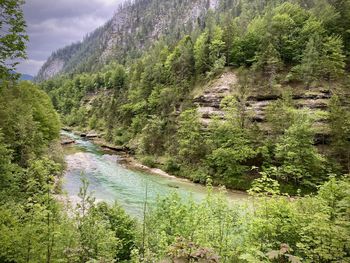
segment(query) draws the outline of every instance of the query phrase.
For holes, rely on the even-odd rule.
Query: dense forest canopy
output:
[[[0,53],[0,262],[214,262],[323,262],[350,262],[350,181],[350,113],[349,108],[350,0],[287,1],[223,0],[219,1],[169,0],[141,0],[124,4],[118,13],[134,14],[122,17],[124,27],[118,28],[115,45],[121,48],[111,49],[103,61],[95,61],[103,52],[105,38],[113,20],[87,37],[84,41],[58,51],[48,61],[64,57],[64,74],[37,84],[16,81],[10,72],[15,65],[4,63],[10,58],[25,57],[25,32],[21,1],[4,0],[0,2],[1,18],[0,26],[9,25],[14,28],[9,36],[1,31],[0,45],[8,45]],[[71,208],[62,201],[61,184],[65,169],[64,154],[58,139],[61,123],[74,129],[100,132],[109,143],[124,146],[145,164],[207,185],[207,198],[200,203],[190,199],[183,200],[176,194],[160,198],[154,208],[148,209],[146,199],[143,222],[133,219],[116,203],[97,202],[90,192],[88,180],[83,176],[77,204]],[[194,101],[206,95],[213,96],[212,89],[219,81],[229,81],[228,91],[217,103],[218,113],[205,123]],[[221,185],[231,188],[248,190],[251,199],[246,203],[229,203],[223,194],[214,194],[212,185]],[[251,101],[265,105],[263,117],[252,112]],[[165,12],[167,24],[154,36],[154,21],[161,21]],[[180,23],[178,19],[194,10],[199,11],[186,23]],[[305,103],[314,98],[322,102],[320,107]]]

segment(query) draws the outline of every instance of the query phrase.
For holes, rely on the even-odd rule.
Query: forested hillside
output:
[[[233,18],[240,16],[240,21],[236,29],[227,41],[232,41],[234,34],[240,36],[246,31],[249,23],[258,16],[266,12],[265,7],[270,9],[284,1],[277,0],[269,1],[217,0],[178,0],[174,1],[166,0],[143,0],[132,2],[124,2],[110,21],[90,34],[81,42],[73,44],[58,51],[54,52],[37,76],[38,80],[46,79],[60,73],[76,73],[88,71],[97,71],[105,64],[115,60],[123,64],[128,60],[142,56],[143,52],[149,49],[157,39],[172,47],[184,36],[188,34],[195,40],[199,33],[214,19],[222,25],[228,26]],[[343,1],[301,1],[291,1],[312,12],[328,31],[341,36],[347,50],[349,45],[348,24],[347,3]],[[252,43],[246,47],[246,57],[237,58],[234,62],[227,53],[226,56],[230,64],[240,63],[251,61],[255,51],[250,47],[255,45],[258,39],[251,39],[249,37],[244,40]],[[294,56],[290,51],[284,50],[282,57],[290,61],[301,59]],[[284,27],[294,26],[299,23],[303,23],[305,18],[300,17],[301,20],[285,21]],[[304,36],[308,36],[318,25],[314,20],[315,24],[303,32]],[[295,51],[304,47],[298,40],[299,43],[289,43],[294,46]],[[290,38],[295,38],[297,33],[291,33]],[[274,28],[276,32],[281,28]],[[259,41],[265,37],[261,35]]]
[[[185,34],[191,34],[197,26],[202,27],[205,25],[204,18],[209,9],[213,9],[226,8],[219,6],[219,0],[180,1],[160,0],[154,1],[145,0],[133,2],[124,1],[117,11],[113,18],[103,26],[85,37],[82,42],[76,43],[55,52],[51,56],[39,72],[37,79],[41,80],[49,78],[61,73],[76,73],[88,71],[96,71],[102,68],[106,64],[115,60],[124,63],[129,59],[140,57],[145,50],[152,46],[154,42],[161,39],[168,43],[175,43]]]
[[[267,1],[170,1],[138,1],[134,4],[125,4],[119,12],[131,11],[136,12],[136,16],[116,16],[104,27],[124,21],[119,33],[110,40],[121,48],[128,47],[121,53],[117,50],[102,48],[93,51],[116,56],[98,71],[86,67],[84,73],[65,75],[44,82],[40,85],[49,94],[65,125],[75,127],[80,130],[95,130],[105,134],[105,139],[117,145],[125,146],[147,165],[160,167],[171,173],[204,183],[209,176],[217,184],[223,184],[234,189],[248,189],[252,181],[263,171],[281,183],[285,191],[296,193],[297,189],[312,191],[332,174],[342,175],[349,172],[350,131],[348,62],[350,49],[349,36],[349,22],[350,6],[348,1]],[[219,79],[226,83],[226,94],[215,96],[208,87],[215,84]],[[139,21],[148,31],[139,31],[137,10],[142,10],[143,19]],[[94,34],[108,32],[106,28],[100,28]],[[234,82],[224,78],[233,75]],[[203,114],[211,117],[203,122]],[[168,10],[167,16],[160,15],[164,10]],[[170,24],[162,26],[163,18]],[[125,46],[118,44],[123,37]],[[138,55],[132,51],[134,47],[138,50]],[[89,61],[87,56],[79,61]],[[67,70],[71,73],[80,71]]]
[[[56,52],[43,68],[41,77],[50,77],[44,71],[58,55],[71,62],[61,61],[63,71],[52,68],[53,72],[67,73],[37,84],[20,80],[15,72],[18,59],[26,57],[27,34],[20,0],[2,0],[0,7],[0,262],[15,263],[160,262],[254,263],[259,262],[327,263],[350,262],[350,190],[349,171],[350,164],[349,57],[350,53],[349,32],[350,1],[345,1],[241,1],[139,0],[125,5],[120,10],[139,11],[143,15],[132,17],[149,33],[123,32],[136,44],[122,46],[124,54],[112,49],[108,51],[110,61],[93,59],[103,57],[98,43],[110,23],[95,32],[84,42]],[[109,143],[121,146],[149,166],[158,166],[169,172],[207,185],[207,197],[200,202],[191,198],[183,199],[175,192],[169,196],[160,196],[154,206],[149,206],[146,183],[142,219],[137,220],[128,215],[118,203],[97,202],[90,191],[86,176],[81,175],[82,184],[74,205],[62,194],[62,182],[66,163],[59,136],[62,124],[79,130],[99,132]],[[213,184],[225,185],[235,189],[248,189],[246,202],[229,202],[224,188],[214,189]],[[146,21],[164,21],[152,15],[165,13],[171,29],[164,36]],[[186,16],[193,13],[193,28],[173,30],[181,25],[175,16]],[[159,32],[156,38],[149,38],[151,32]],[[147,39],[140,47],[140,38]]]

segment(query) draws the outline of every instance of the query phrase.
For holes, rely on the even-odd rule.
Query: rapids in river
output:
[[[206,187],[190,182],[184,179],[153,174],[126,167],[123,163],[121,156],[105,150],[88,140],[69,132],[61,131],[63,136],[74,139],[76,143],[64,147],[65,157],[67,167],[63,183],[63,189],[73,203],[79,200],[78,194],[81,186],[81,175],[85,176],[89,182],[89,190],[98,201],[104,201],[111,202],[116,201],[131,215],[140,218],[143,213],[143,209],[146,198],[146,188],[147,190],[147,205],[150,206],[154,205],[158,197],[166,196],[175,191],[185,200],[192,197],[195,201],[199,201],[205,198],[207,192]],[[246,194],[239,192],[233,192],[229,191],[227,195],[230,201],[242,200],[246,198]]]

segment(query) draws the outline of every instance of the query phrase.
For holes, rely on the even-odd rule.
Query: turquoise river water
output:
[[[148,206],[152,206],[156,201],[158,197],[165,196],[175,191],[185,200],[192,198],[197,201],[202,200],[206,195],[206,188],[183,179],[158,175],[131,169],[122,164],[120,156],[104,150],[90,141],[68,132],[63,131],[62,135],[73,138],[77,143],[65,147],[65,157],[67,165],[67,169],[64,179],[63,188],[71,201],[79,200],[78,195],[81,184],[81,175],[84,174],[89,182],[89,191],[99,200],[110,202],[117,201],[130,214],[137,217],[142,215],[145,199],[146,187],[147,189],[147,202]],[[230,201],[238,201],[247,198],[246,194],[239,192],[232,192],[230,191],[226,194]]]

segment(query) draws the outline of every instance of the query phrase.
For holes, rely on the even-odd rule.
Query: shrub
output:
[[[157,167],[156,166],[156,162],[154,158],[150,156],[145,156],[141,158],[141,162],[142,164],[151,168]]]
[[[179,172],[180,168],[180,166],[175,160],[170,157],[168,158],[167,158],[164,164],[163,168],[166,172],[170,173],[174,173],[172,174]]]

